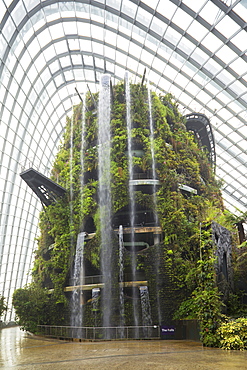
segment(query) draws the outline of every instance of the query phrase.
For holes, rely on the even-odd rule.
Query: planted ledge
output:
[[[142,227],[134,227],[133,229],[130,227],[124,227],[123,230],[123,234],[129,234],[133,232],[134,230],[134,233],[147,233],[162,234],[162,230],[161,227],[154,226],[150,227],[145,227],[140,226]],[[117,230],[115,230],[113,231],[119,232],[118,228]]]
[[[135,180],[131,180],[130,179],[129,184],[134,186],[143,185],[147,185],[156,186],[160,184],[159,180],[155,179],[133,179]]]
[[[100,289],[104,288],[104,283],[96,283],[94,284],[88,284],[73,286],[68,286],[63,289],[65,290],[63,291],[68,292],[76,290],[91,290],[95,288],[100,288]],[[149,282],[145,281],[130,281],[128,282],[121,282],[120,281],[119,286],[125,288],[130,287],[134,287],[147,286]]]
[[[185,191],[196,195],[197,194],[197,190],[187,185],[181,184],[180,183],[178,187],[180,190],[184,190]]]

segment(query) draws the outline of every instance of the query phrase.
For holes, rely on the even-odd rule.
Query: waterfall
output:
[[[101,265],[104,287],[102,294],[103,326],[107,327],[111,326],[112,306],[112,271],[113,267],[111,261],[112,251],[111,228],[111,186],[110,163],[110,114],[111,105],[110,92],[110,76],[106,75],[103,75],[101,81],[101,89],[99,95],[98,120],[98,167],[99,189],[100,231],[101,229]]]
[[[99,303],[100,289],[98,288],[93,288],[92,291],[92,309],[94,317],[94,326],[97,326],[97,316],[99,308]]]
[[[74,267],[72,281],[72,285],[79,288],[74,289],[72,293],[71,302],[71,326],[76,327],[82,327],[83,323],[83,292],[80,286],[84,285],[84,271],[83,260],[84,244],[85,234],[82,232],[78,234],[76,247],[76,251],[74,261]],[[73,329],[73,337],[77,337],[77,338],[81,337],[81,333],[80,329]]]
[[[146,327],[152,325],[151,312],[151,308],[150,304],[148,287],[146,286],[141,286],[139,287],[140,291],[141,302],[142,314],[142,325]],[[143,331],[144,337],[148,337],[148,329],[150,328],[144,328],[144,333]]]
[[[130,88],[128,76],[126,72],[125,79],[125,84],[126,106],[126,119],[127,129],[128,151],[128,160],[129,182],[129,189],[128,187],[129,195],[130,218],[131,238],[131,257],[132,277],[132,281],[136,281],[136,265],[135,242],[135,236],[134,232],[135,218],[135,201],[133,181],[133,168],[132,145],[132,137],[131,106]],[[138,298],[137,291],[135,287],[132,288],[133,300],[133,307],[134,325],[138,326],[139,319],[138,314]],[[138,333],[135,334],[138,336]]]
[[[82,112],[81,131],[81,153],[80,157],[81,167],[81,172],[80,181],[81,193],[82,195],[83,193],[84,183],[84,159],[85,141],[85,112],[86,108],[85,103],[85,99],[82,104]],[[83,212],[83,195],[82,196],[81,199],[81,215]]]
[[[124,312],[124,290],[123,286],[124,278],[123,270],[124,266],[123,256],[124,252],[123,235],[123,228],[121,224],[119,227],[119,292],[120,312],[120,327],[122,327],[125,325]],[[120,336],[122,339],[124,336],[124,335],[123,331],[121,331]]]
[[[74,141],[73,143],[74,135],[74,117],[73,112],[74,114],[74,107],[72,103],[71,114],[70,135],[70,153],[69,164],[70,168],[69,177],[69,181],[70,193],[69,191],[70,197],[70,223],[71,223],[70,227],[73,228],[73,185],[73,157]]]
[[[149,114],[150,136],[150,143],[152,162],[152,176],[153,180],[156,180],[156,164],[155,159],[154,138],[154,126],[152,112],[152,103],[151,92],[149,84],[148,85],[148,98]],[[161,316],[160,305],[159,290],[158,286],[159,274],[160,260],[159,245],[155,245],[158,250],[158,258],[155,259],[155,264],[156,282],[157,304],[158,315],[159,325],[161,322]],[[154,216],[155,226],[158,226],[157,202],[156,190],[156,181],[154,181],[153,184],[153,191],[152,189],[153,198]],[[156,240],[154,238],[154,244],[157,243],[157,237]]]
[[[152,163],[152,172],[153,186],[153,190],[152,192],[153,196],[154,212],[155,226],[159,225],[158,224],[157,206],[156,187],[156,164],[155,159],[154,140],[154,128],[152,112],[152,103],[150,87],[148,85],[148,99],[149,115],[150,135],[150,144]]]

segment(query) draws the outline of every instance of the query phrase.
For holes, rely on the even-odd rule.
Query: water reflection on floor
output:
[[[137,370],[157,369],[180,370],[198,369],[203,370],[224,370],[247,369],[247,351],[242,352],[236,351],[226,351],[219,349],[207,348],[203,348],[200,343],[189,341],[154,340],[134,341],[78,342],[68,342],[35,337],[28,334],[22,331],[17,327],[0,329],[0,369],[7,369],[13,368],[20,369],[35,369],[33,370],[50,369],[54,370],[61,369],[87,369],[91,370],[95,369],[100,370],[120,369]]]

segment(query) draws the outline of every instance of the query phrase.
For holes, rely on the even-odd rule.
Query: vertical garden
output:
[[[205,345],[219,345],[219,340],[216,333],[223,319],[222,312],[230,293],[223,299],[217,284],[215,246],[212,237],[212,220],[220,223],[233,231],[232,244],[236,239],[235,219],[224,211],[219,184],[216,180],[206,149],[202,147],[198,137],[186,129],[185,119],[180,113],[171,95],[159,96],[154,93],[149,94],[147,86],[140,84],[130,84],[130,104],[131,138],[127,128],[126,81],[110,87],[110,190],[111,224],[109,228],[111,251],[108,256],[111,266],[111,326],[119,326],[121,321],[126,325],[143,325],[141,299],[133,280],[145,282],[149,292],[149,325],[170,324],[174,319],[191,318],[199,320],[202,340]],[[66,194],[40,213],[40,232],[33,270],[33,282],[28,288],[17,290],[14,294],[14,304],[20,323],[24,328],[35,332],[37,324],[60,325],[70,324],[70,307],[71,293],[64,288],[73,285],[71,281],[74,265],[78,234],[83,232],[86,236],[83,251],[83,260],[86,286],[88,277],[98,277],[98,282],[102,283],[102,235],[99,204],[99,165],[98,108],[99,94],[88,93],[84,103],[73,107],[72,117],[67,119],[63,138],[51,171],[51,179],[66,189]],[[83,326],[101,326],[104,313],[101,294],[92,300],[92,291],[85,290],[83,294]],[[119,304],[119,271],[120,265],[119,226],[123,227],[123,307]],[[135,205],[134,221],[130,218],[131,202]],[[132,173],[132,199],[130,191],[130,162]],[[134,236],[132,241],[130,228],[134,229]],[[151,131],[150,120],[154,123]]]

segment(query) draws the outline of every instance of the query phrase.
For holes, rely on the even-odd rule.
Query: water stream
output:
[[[84,266],[83,259],[84,246],[85,234],[82,232],[78,234],[77,238],[76,251],[74,261],[74,265],[72,281],[73,286],[78,288],[73,290],[71,300],[71,327],[83,327],[83,292],[80,286],[84,285]],[[76,338],[80,338],[82,333],[81,333],[80,329],[75,328],[72,335]]]
[[[139,287],[141,300],[142,316],[142,325],[145,327],[151,326],[152,324],[151,312],[151,308],[150,304],[148,287],[146,286],[141,286]],[[149,336],[148,333],[149,328],[144,328],[144,337],[148,337]]]
[[[85,98],[82,104],[82,109],[81,114],[82,112],[81,129],[81,156],[80,154],[81,170],[80,183],[82,197],[81,195],[81,215],[83,212],[83,197],[84,179],[84,159],[85,141],[85,113],[86,109],[85,102]]]
[[[148,85],[148,98],[149,114],[150,136],[150,144],[152,160],[152,176],[153,180],[156,180],[156,163],[155,159],[154,138],[154,125],[152,111],[152,101],[151,92],[149,84]],[[157,308],[159,325],[161,322],[161,313],[160,306],[159,289],[158,287],[159,281],[160,255],[159,246],[157,242],[158,241],[159,243],[159,238],[157,234],[154,240],[155,247],[157,251],[157,257],[155,260],[156,288],[157,306]],[[157,199],[157,195],[156,194],[157,188],[156,181],[154,181],[153,184],[152,195],[153,193],[153,207],[155,226],[158,226]]]
[[[126,107],[126,119],[127,129],[128,151],[128,160],[129,182],[129,189],[128,187],[129,195],[130,218],[131,238],[131,259],[132,277],[132,281],[136,281],[136,264],[135,241],[135,235],[134,231],[135,219],[135,201],[133,181],[133,174],[132,139],[132,132],[131,109],[131,103],[130,88],[128,75],[126,72],[125,79],[125,85]],[[139,325],[138,304],[138,296],[137,289],[133,286],[132,290],[133,302],[133,310],[134,324],[136,327]],[[138,336],[138,333],[135,334]]]
[[[124,276],[123,272],[124,270],[124,251],[123,232],[123,228],[121,224],[119,227],[119,293],[120,313],[120,318],[119,327],[123,328],[125,324],[124,311],[124,286],[123,288]],[[121,339],[122,338],[124,337],[124,333],[123,329],[122,329],[120,335]]]
[[[112,255],[111,220],[111,186],[110,163],[110,150],[111,148],[110,139],[111,141],[110,130],[111,98],[110,93],[110,75],[103,75],[101,81],[101,89],[99,93],[98,122],[98,167],[99,189],[100,231],[101,229],[101,266],[103,278],[104,288],[102,292],[102,300],[103,322],[103,327],[111,327],[112,305],[112,272],[113,268],[111,260]]]
[[[97,316],[99,308],[99,303],[100,289],[98,288],[93,288],[92,291],[92,312],[94,316],[94,326],[97,326]]]
[[[150,136],[150,145],[152,161],[152,171],[153,187],[153,192],[152,190],[153,197],[153,201],[154,205],[153,209],[154,213],[155,225],[156,227],[158,224],[157,205],[156,187],[157,189],[156,182],[156,163],[155,158],[154,139],[154,126],[152,112],[152,103],[151,92],[149,86],[148,87],[148,98],[149,116]]]

